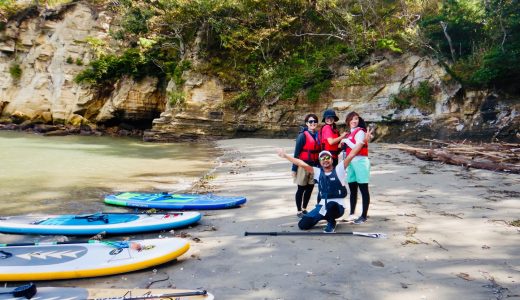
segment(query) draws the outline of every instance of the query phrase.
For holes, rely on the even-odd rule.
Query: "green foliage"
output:
[[[441,24],[443,21],[447,26],[447,31],[452,41],[455,52],[456,58],[462,57],[466,57],[472,53],[477,45],[485,38],[485,28],[484,9],[483,2],[474,0],[444,0],[440,10],[432,15],[426,15],[420,24],[427,38],[431,39],[431,44],[441,52],[445,57],[451,57],[451,51],[443,30]]]
[[[345,82],[343,83],[347,86],[364,85],[369,85],[374,83],[374,79],[373,76],[376,70],[371,67],[367,67],[369,68],[354,69],[350,69],[347,74],[348,76]]]
[[[9,68],[9,72],[13,80],[17,81],[21,78],[22,74],[22,70],[20,64],[15,62],[16,63],[12,63]]]
[[[167,96],[170,104],[172,107],[177,106],[183,106],[185,103],[186,99],[185,94],[181,91],[170,91]]]
[[[153,12],[148,9],[140,7],[131,7],[126,13],[122,23],[123,32],[131,33],[136,34],[147,33],[148,31],[147,21],[153,16]]]
[[[403,89],[396,95],[391,96],[391,106],[395,108],[401,109],[405,109],[413,106],[424,112],[429,113],[433,112],[434,106],[435,104],[433,96],[433,87],[428,81],[424,81],[419,83],[416,87],[411,87]]]
[[[181,86],[184,82],[184,79],[183,81],[182,76],[183,72],[189,70],[191,67],[191,62],[187,60],[183,60],[177,64],[176,65],[173,71],[172,76],[172,77],[177,85]]]
[[[396,41],[392,39],[382,38],[377,41],[377,48],[381,50],[389,50],[396,53],[400,53],[404,52],[400,49]]]
[[[85,41],[90,47],[93,50],[96,57],[99,57],[105,54],[106,52],[105,50],[106,44],[104,41],[98,38],[91,37],[87,37],[85,40]]]
[[[421,47],[434,53],[445,62],[452,59],[451,50],[440,23],[447,24],[447,31],[453,42],[455,60],[447,64],[452,77],[468,85],[483,86],[507,85],[520,80],[520,73],[513,67],[519,65],[519,17],[518,2],[510,0],[471,0],[395,1],[381,0],[359,1],[329,0],[318,1],[298,0],[168,0],[142,1],[120,0],[116,9],[119,14],[119,30],[110,34],[129,49],[122,54],[115,54],[102,40],[86,39],[97,56],[77,78],[78,82],[102,83],[111,82],[124,75],[139,77],[150,75],[165,79],[173,79],[178,86],[184,84],[182,74],[187,70],[196,68],[196,72],[215,76],[238,95],[226,103],[230,108],[243,109],[263,102],[270,103],[275,99],[291,101],[304,94],[309,101],[317,101],[330,86],[333,73],[337,66],[347,64],[353,68],[367,62],[366,58],[375,51],[387,51],[401,53]],[[345,84],[350,85],[371,84],[386,71],[359,68],[351,73]],[[398,97],[395,101],[401,105],[422,105],[426,106],[428,89],[413,92],[413,97]],[[187,58],[193,48],[201,63],[194,66]]]
[[[66,63],[71,64],[74,62],[72,57],[71,56],[67,57],[66,62]]]
[[[452,60],[451,51],[446,37],[440,25],[441,21],[447,24],[447,33],[452,41],[455,59],[454,63],[449,70],[452,75],[467,85],[477,87],[494,87],[519,90],[516,83],[520,80],[520,70],[516,67],[520,62],[520,11],[518,1],[491,0],[487,1],[467,0],[445,0],[439,10],[430,10],[420,24],[422,32],[427,39],[427,43],[431,49],[437,49],[439,55],[446,60]]]
[[[310,102],[314,103],[318,101],[320,97],[320,95],[328,89],[331,85],[331,81],[329,80],[325,80],[323,81],[318,83],[310,87],[307,91],[307,98]]]
[[[136,49],[129,49],[120,56],[112,55],[101,55],[98,59],[91,62],[88,69],[84,70],[75,77],[75,82],[80,83],[96,84],[106,82],[113,82],[124,75],[128,75],[138,79],[148,75],[161,72],[149,57],[141,53]]]
[[[76,57],[76,62],[75,60],[76,65],[81,66],[83,65],[83,60],[82,59],[78,57],[77,59]]]
[[[232,108],[238,111],[243,110],[247,107],[249,103],[251,103],[254,98],[250,91],[244,91],[229,100],[225,102],[225,107],[230,108]]]

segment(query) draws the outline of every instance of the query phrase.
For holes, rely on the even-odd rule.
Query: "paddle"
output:
[[[15,288],[11,291],[7,292],[0,292],[0,294],[12,294],[14,298],[15,297],[24,297],[28,299],[32,298],[36,293],[37,291],[36,285],[34,283],[30,283],[28,284],[22,285]]]
[[[342,235],[347,235],[360,236],[372,238],[386,238],[386,235],[382,233],[374,233],[352,232],[336,232],[332,233],[318,232],[307,232],[302,232],[245,232],[245,236],[250,236],[254,235],[258,236],[262,235],[273,236],[319,236],[323,235],[327,236]]]
[[[116,300],[133,300],[148,299],[171,298],[181,297],[200,296],[206,296],[208,291],[204,290],[203,291],[181,292],[176,293],[154,294],[147,294],[140,296],[135,296],[135,297],[126,295],[128,294],[128,293],[123,296],[119,297],[102,298],[88,299],[86,300],[101,300],[105,299]]]

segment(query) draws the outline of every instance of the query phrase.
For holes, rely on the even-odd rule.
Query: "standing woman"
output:
[[[342,139],[346,136],[346,132],[340,135],[335,123],[340,119],[336,115],[334,110],[330,109],[324,111],[322,122],[326,124],[320,129],[320,139],[322,151],[323,150],[329,151],[332,155],[334,168],[338,164],[339,144]]]
[[[294,154],[294,157],[299,159],[312,166],[319,166],[318,155],[321,149],[319,145],[317,128],[318,122],[318,117],[314,114],[308,114],[305,118],[305,126],[298,136],[296,142]],[[314,187],[314,180],[313,175],[304,169],[293,164],[292,171],[294,181],[297,185],[297,190],[295,196],[297,211],[297,216],[301,217],[308,212],[306,209]]]
[[[354,215],[357,202],[357,195],[358,187],[361,193],[363,209],[360,217],[354,220],[354,224],[361,224],[367,221],[368,215],[368,210],[370,202],[370,198],[368,185],[370,176],[370,162],[368,158],[368,145],[365,141],[366,130],[366,125],[363,119],[355,112],[350,112],[347,116],[345,121],[346,125],[350,128],[350,132],[347,138],[342,140],[342,144],[345,143],[347,156],[358,144],[365,144],[358,153],[352,160],[347,169],[347,178],[346,178],[350,191],[350,214],[349,219],[354,219]]]

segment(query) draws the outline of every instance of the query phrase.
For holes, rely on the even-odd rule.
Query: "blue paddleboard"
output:
[[[79,215],[48,215],[44,216],[34,215],[16,216],[0,217],[0,232],[20,234],[42,234],[65,235],[93,235],[104,231],[107,234],[129,234],[143,232],[166,230],[187,226],[197,222],[201,219],[201,214],[197,212],[177,212],[148,214],[144,213],[103,213],[99,213]]]
[[[105,197],[104,202],[108,204],[123,206],[146,208],[152,208],[169,210],[173,209],[178,210],[205,210],[231,208],[239,206],[246,202],[246,197],[228,196],[219,196],[211,194],[181,194],[159,193],[147,193],[125,192],[120,194],[109,195]]]

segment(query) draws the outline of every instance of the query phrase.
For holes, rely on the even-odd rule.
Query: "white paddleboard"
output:
[[[142,269],[171,261],[186,252],[189,248],[189,244],[186,240],[178,238],[167,238],[163,239],[157,239],[137,240],[122,242],[94,241],[79,243],[68,242],[60,243],[45,243],[26,245],[0,245],[0,281],[29,281],[92,277],[123,273]]]
[[[19,234],[41,234],[64,235],[94,235],[104,231],[107,234],[129,234],[143,232],[166,230],[187,226],[199,221],[201,217],[200,212],[177,212],[146,214],[145,213],[100,213],[77,215],[33,215],[0,217],[0,232]]]

